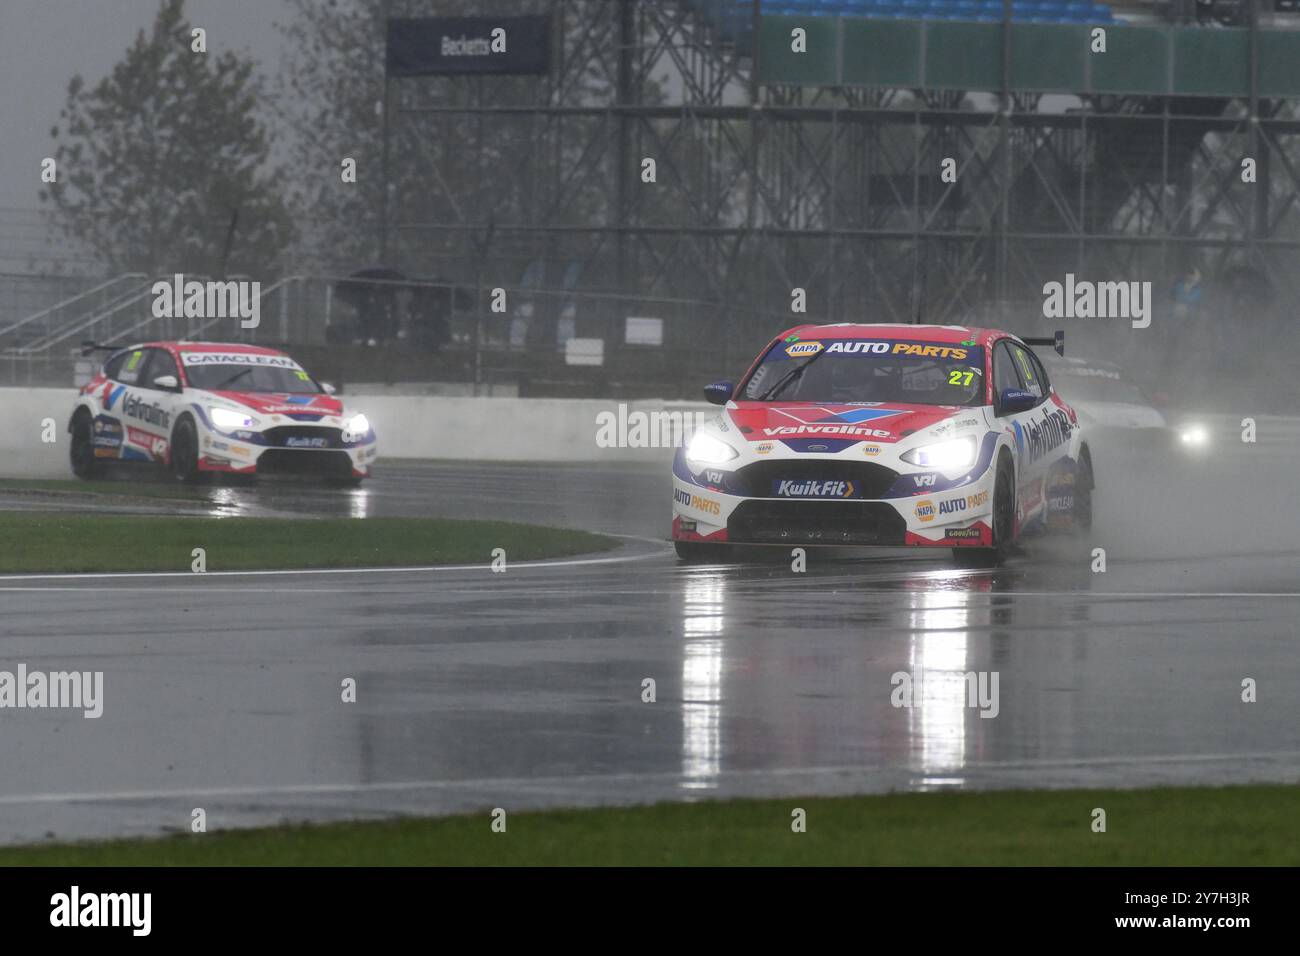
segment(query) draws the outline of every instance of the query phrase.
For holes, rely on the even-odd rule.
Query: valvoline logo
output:
[[[328,415],[339,416],[342,410],[341,400],[325,394],[263,393],[235,392],[218,392],[221,396],[240,403],[261,414],[281,414],[293,417],[301,415],[317,417]]]

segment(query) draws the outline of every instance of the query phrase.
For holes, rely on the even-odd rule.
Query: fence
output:
[[[0,329],[0,384],[70,384],[83,340],[112,344],[179,339],[243,342],[290,348],[324,377],[355,382],[446,382],[463,384],[472,395],[507,382],[522,394],[696,396],[703,381],[738,373],[774,332],[798,322],[800,316],[695,300],[525,287],[470,288],[443,281],[351,276],[290,276],[256,288],[257,325],[246,329],[239,314],[160,314],[155,283],[174,277],[121,276]],[[208,282],[207,277],[187,276],[186,281]]]

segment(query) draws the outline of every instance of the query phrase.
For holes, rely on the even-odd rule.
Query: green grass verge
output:
[[[491,562],[493,549],[504,548],[507,561],[522,561],[606,551],[620,542],[601,535],[502,522],[399,518],[271,519],[19,513],[0,513],[0,573],[147,571],[190,571],[195,547],[205,549],[206,571],[401,566]]]
[[[98,843],[0,849],[0,865],[102,866],[223,865],[1067,865],[1219,866],[1300,865],[1300,787],[1244,786],[1224,788],[916,793],[858,797],[711,802],[627,808],[509,814],[506,834],[492,833],[488,813],[439,819],[274,828]],[[807,832],[791,831],[791,812],[796,806],[807,810]],[[1107,833],[1093,833],[1090,825],[1095,806],[1107,811]]]

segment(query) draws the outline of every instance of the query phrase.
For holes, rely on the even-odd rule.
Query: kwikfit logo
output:
[[[781,480],[774,483],[774,495],[781,497],[800,497],[845,498],[850,497],[855,493],[852,482],[840,480]]]

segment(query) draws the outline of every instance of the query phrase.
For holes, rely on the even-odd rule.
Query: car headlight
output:
[[[353,442],[361,440],[370,432],[371,426],[365,414],[358,413],[345,421],[343,429],[343,441],[348,442]]]
[[[688,462],[704,464],[720,464],[738,457],[738,452],[729,445],[711,435],[704,432],[699,432],[694,435],[686,451],[686,458]]]
[[[1205,446],[1209,440],[1209,431],[1203,424],[1193,423],[1180,428],[1179,435],[1182,444],[1187,447],[1198,448]]]
[[[939,442],[918,447],[902,455],[901,460],[918,466],[932,468],[942,471],[948,471],[967,467],[974,463],[976,452],[976,444],[973,438],[964,437]]]
[[[214,426],[222,430],[229,430],[249,428],[258,425],[258,420],[244,413],[224,408],[213,407],[208,410]]]

